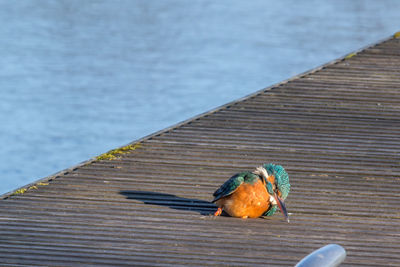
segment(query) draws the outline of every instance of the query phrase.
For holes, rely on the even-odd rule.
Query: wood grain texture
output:
[[[351,58],[338,60],[317,69],[254,94],[140,140],[140,146],[114,160],[92,160],[46,179],[44,184],[32,187],[22,194],[5,194],[0,202],[0,265],[30,266],[34,265],[61,266],[93,265],[98,266],[177,266],[182,265],[205,266],[211,265],[248,266],[291,266],[313,250],[330,243],[336,243],[346,248],[348,256],[343,266],[400,266],[400,119],[400,39],[392,38],[363,50]],[[291,191],[286,201],[291,220],[288,225],[278,213],[269,218],[245,220],[223,216],[212,217],[216,205],[210,203],[214,190],[235,173],[253,168],[267,162],[282,164],[290,175]]]

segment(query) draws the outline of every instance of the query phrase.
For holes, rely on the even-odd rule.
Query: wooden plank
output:
[[[348,256],[343,266],[400,266],[400,256],[397,252],[400,248],[399,234],[400,212],[400,118],[400,39],[391,38],[361,51],[354,56],[332,62],[319,68],[246,97],[132,143],[141,143],[135,149],[112,160],[91,160],[28,186],[23,194],[4,194],[0,204],[0,263],[6,266],[29,266],[34,265],[67,266],[87,265],[104,266],[171,266],[188,265],[197,266],[218,265],[241,266],[292,266],[309,252],[329,243],[341,244],[347,251]],[[238,171],[251,169],[264,162],[276,162],[285,166],[291,178],[292,190],[287,200],[288,209],[291,214],[291,224],[285,223],[279,214],[272,217],[246,220],[211,216],[216,207],[209,202],[215,189],[230,176]]]

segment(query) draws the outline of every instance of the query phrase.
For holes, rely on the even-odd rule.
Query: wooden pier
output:
[[[344,266],[400,266],[400,40],[397,34],[389,39],[326,65],[184,122],[62,172],[2,196],[0,203],[0,266],[7,266],[104,266],[226,265],[233,266],[292,266],[310,252],[327,244],[336,243],[346,248],[347,256]],[[279,213],[272,217],[246,220],[228,217],[212,217],[216,207],[210,203],[214,190],[230,176],[241,170],[252,170],[257,166],[269,162],[282,164],[290,175],[292,190],[286,202],[292,220],[288,225]]]

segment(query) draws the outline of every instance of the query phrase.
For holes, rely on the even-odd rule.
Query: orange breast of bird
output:
[[[270,205],[269,199],[270,197],[268,192],[264,184],[259,180],[252,184],[243,183],[235,192],[230,195],[220,199],[215,203],[231,216],[235,217],[248,218],[257,218],[261,216],[265,211],[267,211]]]

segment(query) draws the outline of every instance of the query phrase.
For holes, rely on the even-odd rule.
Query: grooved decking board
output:
[[[350,58],[338,60],[299,76],[137,141],[141,145],[113,160],[92,160],[42,180],[22,194],[5,194],[0,202],[0,264],[5,265],[23,265],[72,266],[80,265],[111,266],[170,265],[291,266],[313,250],[330,243],[341,244],[347,251],[347,258],[343,266],[400,266],[400,117],[400,39],[392,38],[363,50]],[[216,207],[209,202],[215,189],[229,177],[239,171],[252,169],[267,161],[283,165],[290,175],[292,190],[287,199],[287,207],[292,217],[288,225],[279,213],[272,217],[246,220],[227,217],[212,217]]]

